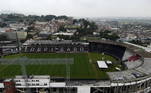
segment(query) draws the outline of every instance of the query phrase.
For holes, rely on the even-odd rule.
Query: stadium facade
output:
[[[58,53],[62,53],[60,52],[65,53],[69,53],[84,52],[88,52],[88,43],[78,42],[73,42],[70,40],[57,41],[55,40],[52,41],[48,40],[39,40],[37,41],[33,40],[29,40],[24,43],[22,48],[22,52],[29,53],[36,53],[34,52],[43,53],[53,53],[51,52]]]
[[[38,93],[42,92],[47,93],[149,93],[151,90],[151,53],[144,51],[141,50],[141,49],[134,46],[123,43],[107,41],[90,41],[87,43],[80,42],[64,41],[49,41],[47,40],[43,41],[28,41],[22,45],[22,52],[29,53],[42,53],[53,52],[57,53],[64,52],[74,53],[75,52],[95,52],[108,54],[122,61],[120,62],[125,65],[127,69],[123,71],[111,72],[106,73],[109,75],[110,80],[88,80],[78,79],[74,80],[70,79],[71,80],[67,80],[60,78],[52,78],[49,76],[29,76],[25,80],[23,76],[17,76],[13,79],[9,80],[5,80],[1,83],[0,84],[0,89],[1,91],[5,91],[5,93],[16,93],[17,90],[20,93],[28,90],[33,93]]]

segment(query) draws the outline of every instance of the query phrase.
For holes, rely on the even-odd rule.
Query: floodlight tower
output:
[[[27,81],[28,83],[27,79],[28,81],[28,78],[26,70],[26,64],[25,66],[24,62],[22,62],[20,63],[23,79],[24,77],[26,88],[28,89],[24,92],[27,93],[31,93],[31,91],[28,87]],[[18,51],[18,53],[22,53],[21,52],[20,49],[21,51],[20,45],[20,41],[16,30],[15,29],[16,35],[16,39]],[[28,61],[26,60],[21,60],[24,61]]]
[[[67,85],[70,81],[70,63],[69,65],[66,59],[66,83]],[[70,93],[70,88],[68,84],[67,87],[67,93]]]
[[[3,54],[3,50],[2,46],[3,46],[0,42],[0,58],[1,58]]]
[[[17,45],[18,53],[20,53],[20,43],[18,35],[16,29],[15,31],[16,35],[16,39]]]
[[[102,54],[102,60],[104,60],[104,51]]]

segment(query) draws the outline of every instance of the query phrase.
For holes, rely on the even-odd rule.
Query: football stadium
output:
[[[54,40],[29,40],[24,43],[25,44],[9,47],[5,45],[0,49],[1,53],[0,64],[0,90],[1,92],[5,91],[5,93],[9,93],[12,91],[19,93],[79,93],[137,93],[149,93],[151,84],[151,76],[150,78],[151,70],[148,68],[151,68],[151,53],[145,50],[133,45],[129,43],[125,43],[99,40],[99,41],[78,42],[74,42],[70,40],[52,41]]]

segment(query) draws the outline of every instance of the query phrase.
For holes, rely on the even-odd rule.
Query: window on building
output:
[[[47,84],[48,83],[44,83],[45,87]]]
[[[39,86],[38,82],[36,85]]]

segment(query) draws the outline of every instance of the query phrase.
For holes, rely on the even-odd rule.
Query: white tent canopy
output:
[[[110,61],[106,61],[107,64],[112,64],[112,62]]]
[[[97,61],[98,67],[101,68],[108,68],[107,63],[106,65],[105,61]]]

